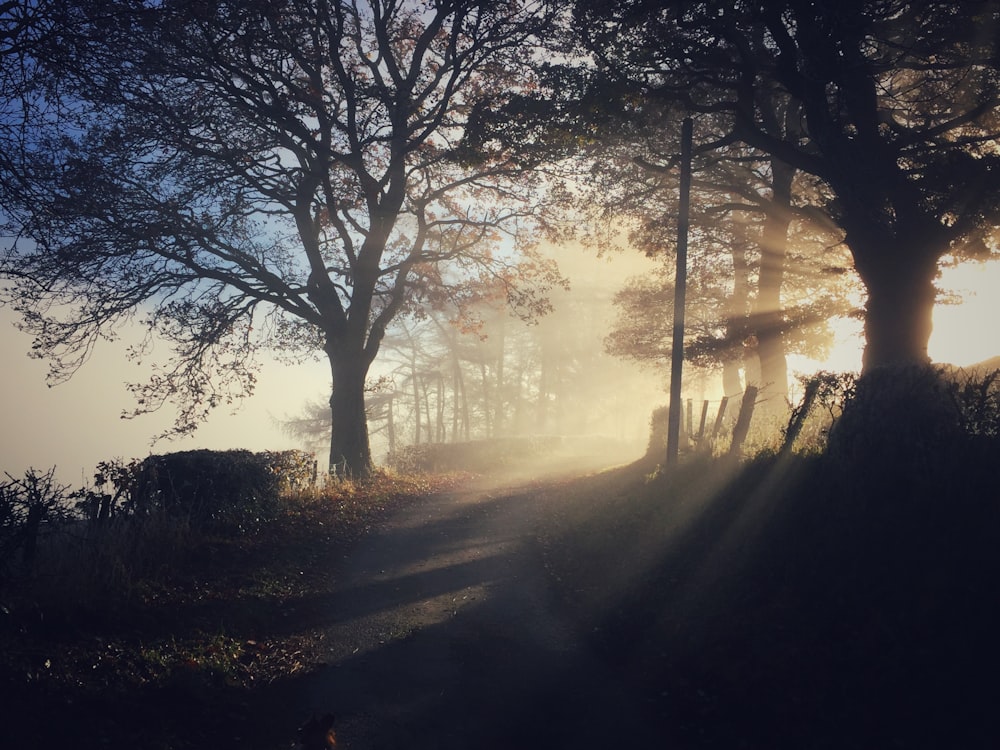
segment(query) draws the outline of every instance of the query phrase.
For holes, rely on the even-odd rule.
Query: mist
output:
[[[649,276],[660,263],[637,252],[612,253],[599,258],[594,250],[576,245],[547,249],[571,284],[550,294],[552,312],[524,321],[500,299],[480,310],[482,328],[464,331],[453,314],[427,312],[407,318],[393,330],[369,380],[369,428],[377,464],[409,447],[544,436],[564,438],[548,466],[594,454],[623,461],[641,455],[647,446],[652,410],[666,405],[669,374],[665,367],[644,366],[607,354],[604,342],[617,314],[612,297],[633,277]],[[16,330],[12,313],[0,309],[0,344],[6,352],[0,401],[6,426],[0,435],[0,470],[16,475],[31,467],[43,470],[56,465],[59,481],[77,486],[89,480],[98,461],[199,448],[269,450],[296,448],[315,452],[323,466],[329,442],[329,367],[322,361],[306,361],[299,365],[264,360],[254,396],[215,411],[194,434],[182,439],[154,441],[173,421],[169,404],[157,413],[126,420],[120,415],[135,405],[125,385],[148,377],[148,362],[140,365],[126,359],[127,343],[142,332],[124,329],[118,342],[100,342],[90,360],[67,382],[50,388],[46,384],[46,363],[29,358],[31,338]],[[945,269],[939,286],[956,304],[938,305],[930,351],[934,360],[967,367],[995,355],[1000,343],[981,323],[998,315],[994,291],[1000,284],[997,265],[978,263]],[[796,377],[825,369],[840,371],[859,370],[863,334],[859,320],[845,320],[835,324],[835,343],[825,360],[789,354],[790,397],[797,397]],[[685,399],[711,399],[713,416],[722,390],[721,374],[685,365]],[[454,354],[459,355],[460,383],[456,410]]]
[[[599,258],[594,251],[580,246],[560,246],[547,249],[569,284],[548,291],[549,309],[541,313],[525,310],[502,295],[487,296],[470,304],[427,307],[413,311],[390,328],[369,377],[367,404],[372,452],[377,463],[405,464],[418,446],[495,442],[499,447],[516,438],[561,438],[554,460],[595,452],[633,459],[645,451],[651,410],[665,402],[667,379],[663,374],[643,369],[607,353],[604,342],[616,313],[613,301],[615,293],[630,275],[648,272],[654,263],[638,253]],[[328,445],[330,425],[326,393],[319,392],[283,421],[284,431],[322,458]]]

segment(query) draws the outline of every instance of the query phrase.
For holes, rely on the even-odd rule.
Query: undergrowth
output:
[[[323,596],[331,589],[338,566],[356,541],[393,510],[414,498],[451,487],[460,475],[409,476],[381,471],[365,482],[333,482],[283,493],[272,519],[249,530],[192,524],[189,517],[157,512],[116,518],[90,529],[83,522],[43,536],[31,567],[11,567],[0,589],[0,690],[7,697],[5,709],[18,719],[0,725],[0,747],[55,747],[63,742],[67,725],[72,725],[73,747],[198,748],[232,743],[235,731],[245,733],[241,747],[266,746],[268,720],[251,709],[270,686],[309,672],[322,662]],[[50,713],[58,705],[60,721],[52,722]]]
[[[605,656],[629,680],[678,746],[693,748],[991,748],[1000,731],[994,708],[1000,696],[995,677],[1000,667],[1000,610],[995,604],[1000,565],[1000,480],[995,381],[939,380],[937,374],[909,372],[861,385],[836,406],[837,422],[803,452],[769,452],[739,463],[690,454],[671,472],[643,462],[550,496],[541,540],[546,565],[566,607]]]

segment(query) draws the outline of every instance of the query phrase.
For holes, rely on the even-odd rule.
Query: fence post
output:
[[[697,435],[697,442],[700,447],[702,445],[704,436],[709,404],[709,400],[704,400],[700,418],[698,434]]]
[[[814,379],[806,382],[802,403],[792,411],[789,423],[785,431],[784,441],[781,448],[780,453],[785,454],[791,451],[794,442],[800,433],[817,395],[819,386],[819,380]]]
[[[718,413],[716,417],[712,433],[712,439],[715,440],[721,431],[729,399],[729,396],[723,396],[720,405]]]
[[[747,436],[754,409],[758,388],[752,385],[747,385],[743,395],[740,410],[734,430],[729,452],[729,457],[739,457],[743,444]]]

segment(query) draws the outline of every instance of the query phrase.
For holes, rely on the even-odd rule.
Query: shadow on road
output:
[[[331,653],[327,667],[297,683],[288,711],[300,721],[311,713],[336,713],[342,746],[353,750],[407,748],[600,748],[623,745],[633,748],[668,746],[657,723],[625,691],[557,607],[549,591],[534,542],[537,497],[524,487],[508,491],[481,488],[426,499],[394,517],[383,531],[365,540],[348,562],[338,589],[330,600],[326,634]]]

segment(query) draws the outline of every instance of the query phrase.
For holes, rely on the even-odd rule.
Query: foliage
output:
[[[318,480],[318,470],[316,457],[313,453],[294,449],[280,451],[267,451],[254,457],[265,464],[269,472],[276,477],[278,493],[284,494],[302,490],[315,484]]]
[[[842,414],[844,406],[853,398],[858,377],[857,373],[820,371],[812,375],[799,376],[799,381],[803,395],[802,401],[792,408],[787,425],[783,429],[783,450],[789,451],[794,447],[801,453],[819,453],[825,449],[830,428]]]
[[[996,251],[992,228],[997,222],[998,156],[992,146],[998,133],[1000,96],[995,37],[973,30],[997,26],[997,7],[990,2],[852,2],[849,6],[792,0],[778,3],[730,2],[674,2],[579,0],[574,5],[574,27],[591,56],[582,60],[639,96],[637,106],[658,110],[670,105],[697,116],[705,152],[739,143],[771,158],[770,172],[780,163],[810,176],[811,215],[840,230],[867,291],[865,368],[900,363],[925,363],[937,263],[947,254],[982,258]],[[669,157],[655,165],[670,166]]]
[[[19,479],[6,472],[7,479],[0,482],[0,572],[12,564],[16,553],[20,552],[23,562],[29,566],[33,564],[40,537],[44,532],[66,523],[72,517],[71,500],[74,496],[69,487],[57,483],[54,478],[55,471],[54,467],[45,472],[30,468]]]
[[[823,371],[800,379],[804,390],[815,389],[815,399],[808,414],[802,416],[807,428],[799,439],[800,450],[825,453],[853,470],[885,461],[892,466],[904,455],[924,456],[928,461],[916,461],[917,465],[940,462],[943,456],[973,449],[999,434],[1000,404],[1000,372],[957,369],[947,366],[883,368],[863,375]],[[792,422],[807,405],[803,403],[793,410]]]
[[[963,430],[967,435],[994,438],[1000,436],[1000,369],[979,373],[972,371],[960,370],[947,375],[952,382],[953,396],[959,408],[959,419]]]
[[[245,527],[258,524],[270,517],[280,496],[312,486],[316,480],[316,461],[313,454],[295,450],[256,453],[240,450],[220,451],[196,450],[125,461],[118,459],[98,463],[93,486],[85,491],[77,505],[89,522],[99,524],[120,516],[141,517],[152,513],[172,515],[199,525]]]
[[[482,101],[498,102],[535,83],[530,47],[552,18],[548,3],[343,3],[338,0],[196,4],[181,0],[150,4],[119,0],[80,0],[57,14],[58,3],[41,5],[57,31],[32,49],[32,70],[15,94],[0,101],[0,198],[5,228],[17,240],[0,261],[0,273],[14,282],[5,296],[35,337],[34,353],[51,361],[53,380],[69,377],[89,356],[97,339],[115,336],[116,326],[140,316],[151,337],[133,355],[145,360],[154,337],[169,341],[174,355],[136,388],[137,412],[154,411],[168,401],[179,407],[175,431],[190,432],[211,409],[253,392],[259,349],[272,348],[290,357],[327,355],[334,373],[331,464],[363,475],[371,469],[363,415],[365,376],[390,322],[405,309],[468,283],[500,279],[517,302],[532,305],[543,292],[522,282],[529,276],[547,285],[558,277],[551,262],[518,263],[533,252],[526,238],[542,211],[533,178],[511,149],[479,148],[476,160],[457,156],[472,109]],[[17,73],[19,60],[3,57],[4,72]],[[0,29],[13,10],[0,5]],[[510,238],[516,253],[495,251]]]
[[[653,410],[650,417],[649,430],[649,438],[647,446],[646,455],[649,458],[661,458],[666,455],[669,408],[668,406],[660,406]]]
[[[949,372],[946,368],[933,366],[874,369],[855,381],[831,381],[835,387],[827,391],[827,405],[840,411],[830,430],[827,451],[830,458],[852,468],[852,472],[865,473],[869,468],[912,464],[915,470],[913,480],[918,481],[923,469],[948,464],[949,458],[968,449],[980,436],[987,435],[997,417],[995,375],[977,376]],[[875,476],[886,476],[881,469]]]

